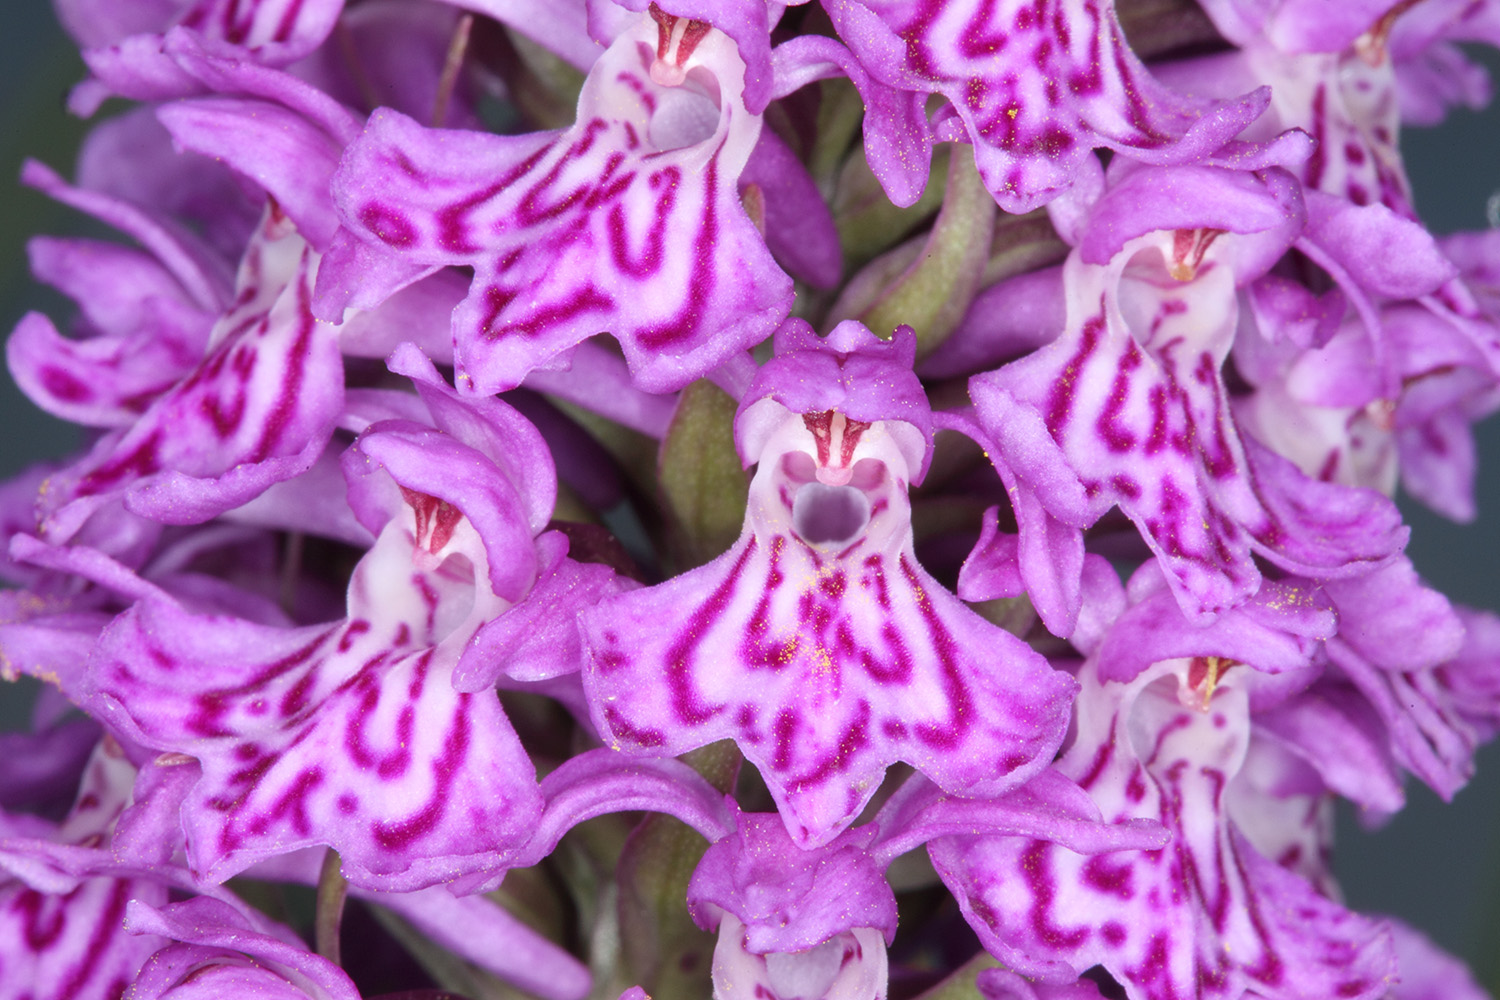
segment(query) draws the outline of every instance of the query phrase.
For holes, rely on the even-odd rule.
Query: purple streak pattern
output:
[[[121,500],[137,514],[168,523],[195,523],[244,503],[273,484],[307,469],[326,443],[342,405],[341,362],[334,330],[312,317],[310,303],[315,260],[305,243],[273,210],[242,263],[235,301],[210,330],[203,358],[179,381],[155,399],[133,423],[102,438],[84,459],[53,478],[44,531],[53,542],[66,542],[88,516],[106,502]]]
[[[1159,818],[1175,835],[1170,847],[1125,858],[1082,858],[1041,842],[961,837],[933,843],[933,860],[991,951],[1022,972],[1059,982],[1069,981],[1094,964],[1103,964],[1133,998],[1240,996],[1247,989],[1262,997],[1325,996],[1382,997],[1394,965],[1388,934],[1376,923],[1347,912],[1249,847],[1224,815],[1224,796],[1241,771],[1250,734],[1249,703],[1241,665],[1220,669],[1216,660],[1166,661],[1125,687],[1084,679],[1079,719],[1093,735],[1072,745],[1057,767],[1088,790],[1108,818]]]
[[[1266,95],[1256,93],[1219,107],[1175,93],[1155,81],[1126,45],[1111,3],[1098,0],[1036,3],[1025,0],[965,0],[956,4],[931,0],[833,0],[826,5],[839,31],[873,76],[894,87],[946,97],[945,111],[957,117],[958,133],[972,143],[984,183],[1005,211],[1022,214],[1068,190],[1095,148],[1105,146],[1150,163],[1189,162],[1213,153],[1262,112]]]
[[[710,30],[678,67],[682,82],[664,86],[652,77],[659,24],[645,16],[599,57],[580,96],[577,124],[562,133],[506,137],[426,130],[398,113],[380,112],[348,154],[333,187],[353,237],[413,265],[472,264],[476,275],[468,296],[453,315],[459,384],[481,394],[515,386],[532,367],[546,366],[590,335],[608,330],[620,341],[637,384],[653,392],[677,388],[769,334],[790,309],[791,287],[741,207],[736,183],[760,133],[760,120],[741,103],[743,65],[728,38]],[[337,274],[362,265],[353,245],[347,243],[326,262]]]
[[[769,397],[755,404],[743,422],[761,444],[744,533],[717,561],[659,586],[606,601],[583,616],[588,662],[585,679],[601,730],[618,746],[639,753],[675,753],[730,737],[762,771],[797,843],[811,847],[826,843],[859,814],[889,764],[904,759],[948,790],[1004,790],[1031,776],[1056,749],[1073,683],[1011,637],[973,614],[922,569],[913,555],[907,485],[912,475],[901,421],[863,422],[836,410],[797,414]],[[804,372],[834,349],[822,346],[781,358],[785,392],[828,391]],[[964,650],[987,649],[983,661]]]

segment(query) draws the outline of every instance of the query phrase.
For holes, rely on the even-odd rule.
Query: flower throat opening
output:
[[[800,487],[793,501],[792,514],[792,527],[799,537],[811,544],[833,544],[851,541],[863,533],[870,519],[871,504],[862,491],[852,486],[828,486],[816,481]]]

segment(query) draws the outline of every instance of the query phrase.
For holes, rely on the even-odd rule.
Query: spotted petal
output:
[[[230,293],[228,266],[190,234],[160,216],[103,189],[70,185],[49,169],[32,160],[23,167],[22,182],[125,233],[141,246],[137,250],[95,240],[36,238],[27,246],[34,275],[79,303],[80,316],[67,339],[40,313],[25,316],[6,345],[6,356],[17,383],[37,405],[65,419],[97,427],[119,426],[134,421],[152,401],[200,362],[212,325]],[[129,131],[125,136],[139,143],[144,139]]]
[[[202,522],[309,468],[325,445],[342,407],[342,365],[334,329],[315,320],[309,307],[316,261],[304,243],[272,212],[246,255],[236,304],[220,317],[209,337],[207,352],[191,373],[153,402],[137,421],[101,439],[84,459],[53,478],[47,497],[45,529],[53,542],[67,541],[101,505],[120,498],[136,514],[169,524]]]
[[[1470,643],[1467,657],[1465,625],[1442,595],[1420,583],[1409,561],[1404,559],[1359,578],[1329,582],[1326,586],[1341,616],[1339,636],[1327,645],[1330,659],[1372,706],[1386,732],[1389,748],[1396,761],[1449,800],[1467,781],[1474,768],[1473,754],[1487,733],[1470,722],[1494,711],[1494,697],[1474,697],[1480,690],[1462,691],[1467,674],[1481,677],[1492,670],[1492,660]]]
[[[63,337],[49,320],[35,312],[21,319],[6,346],[7,363],[18,384],[33,402],[54,415],[86,426],[111,427],[132,423],[150,403],[190,371],[201,359],[217,309],[211,312],[192,302],[166,269],[143,252],[100,241],[37,238],[29,246],[34,274],[74,296],[84,311],[77,339]]]
[[[1041,418],[1094,504],[1116,503],[1137,525],[1163,566],[1184,611],[1201,621],[1243,602],[1261,586],[1252,550],[1299,572],[1322,576],[1361,571],[1396,553],[1405,536],[1392,505],[1371,493],[1311,482],[1261,447],[1240,439],[1220,370],[1238,326],[1237,280],[1253,277],[1274,258],[1263,241],[1284,245],[1289,236],[1272,205],[1283,202],[1276,182],[1254,195],[1231,182],[1220,187],[1227,202],[1201,209],[1222,219],[1210,229],[1179,229],[1136,237],[1115,250],[1107,266],[1086,264],[1090,246],[1101,257],[1109,243],[1094,244],[1088,236],[1063,267],[1069,319],[1061,337],[1033,354],[971,381],[971,392],[986,432],[1003,443],[1013,410]],[[1000,459],[1023,471],[1036,462],[1029,450],[1002,448]],[[1120,224],[1104,226],[1113,202],[1107,196],[1095,214],[1102,230],[1125,236]]]
[[[657,24],[645,16],[598,60],[582,90],[576,123],[569,131],[512,137],[430,130],[393,111],[376,112],[363,136],[347,151],[334,192],[351,234],[327,259],[319,309],[331,312],[352,301],[372,256],[388,262],[393,285],[438,264],[473,265],[476,276],[468,297],[454,313],[456,362],[462,386],[484,395],[517,385],[532,368],[559,360],[586,337],[608,330],[619,340],[638,386],[655,392],[677,388],[768,336],[790,309],[792,289],[738,201],[737,182],[760,133],[760,120],[741,103],[744,66],[727,36],[709,30],[680,66],[681,84],[655,83]]]
[[[1225,54],[1184,61],[1162,74],[1169,83],[1192,86],[1195,93],[1224,98],[1242,93],[1245,87],[1270,84],[1271,105],[1247,134],[1262,139],[1287,129],[1302,129],[1317,141],[1317,148],[1296,173],[1308,188],[1330,193],[1359,207],[1379,202],[1413,219],[1410,185],[1399,153],[1399,106],[1392,62],[1381,42],[1368,35],[1357,45],[1355,39],[1395,5],[1381,0],[1357,0],[1348,4],[1298,3],[1276,5],[1321,22],[1323,38],[1293,37],[1282,18],[1265,16],[1265,3],[1234,0],[1210,0],[1203,9],[1239,48]]]
[[[122,919],[130,899],[141,899],[160,905],[168,901],[169,880],[151,878],[145,870],[116,862],[109,836],[129,796],[135,771],[114,739],[99,742],[80,779],[77,770],[70,775],[79,790],[72,807],[60,825],[29,815],[0,814],[0,995],[7,997],[118,997],[149,955],[165,942],[153,937],[136,937],[125,932]]]
[[[1263,110],[1269,95],[1261,92],[1218,106],[1173,92],[1156,81],[1132,53],[1115,18],[1113,3],[1078,0],[1042,5],[1019,0],[946,2],[903,0],[828,0],[825,5],[838,31],[873,77],[904,90],[944,95],[962,126],[953,139],[966,135],[975,148],[976,163],[988,189],[1006,212],[1022,214],[1052,199],[1072,185],[1084,159],[1097,147],[1108,147],[1147,163],[1179,163],[1205,158],[1237,134]]]
[[[1102,683],[1086,674],[1079,704],[1078,740],[1057,766],[1089,791],[1107,818],[1158,818],[1174,832],[1174,842],[1160,850],[1087,859],[1042,841],[964,836],[937,841],[930,847],[935,864],[989,950],[1017,972],[1064,984],[1097,963],[1122,983],[1130,1000],[1256,996],[1277,1000],[1311,996],[1383,997],[1395,968],[1389,935],[1379,924],[1349,913],[1293,874],[1261,856],[1234,830],[1224,813],[1226,790],[1241,772],[1250,735],[1249,695],[1232,674],[1206,689],[1189,661],[1164,661],[1129,685]]]
[[[145,961],[163,942],[157,937],[136,937],[125,932],[123,918],[130,899],[146,898],[159,903],[166,903],[166,888],[140,880],[90,879],[68,894],[44,894],[14,881],[0,885],[0,974],[17,987],[26,984],[29,994],[7,992],[7,996],[67,997],[120,996]]]
[[[402,643],[362,618],[340,626],[283,631],[229,619],[193,616],[168,604],[147,602],[123,615],[104,637],[95,672],[106,712],[145,745],[196,756],[204,773],[183,807],[191,861],[204,878],[219,882],[265,858],[315,844],[332,844],[340,853],[350,881],[395,892],[419,888],[458,874],[495,867],[500,855],[522,839],[541,809],[532,769],[494,695],[457,694],[443,669],[434,669],[434,650]]]
[[[494,872],[527,840],[542,805],[533,770],[492,689],[463,694],[452,687],[453,672],[473,640],[534,588],[540,558],[532,535],[547,519],[554,487],[539,434],[499,400],[460,401],[429,366],[410,368],[437,428],[404,419],[371,424],[344,459],[353,511],[378,538],[350,579],[347,619],[325,626],[285,630],[220,616],[196,615],[164,599],[142,601],[110,626],[92,669],[99,708],[144,744],[198,758],[204,774],[183,808],[191,858],[207,878],[221,880],[262,859],[316,843],[336,846],[351,881],[371,888],[407,890],[468,874]],[[550,676],[573,666],[539,657],[518,666]],[[546,542],[553,564],[562,557],[557,545]]]
[[[907,483],[912,472],[904,445],[922,436],[898,421],[864,423],[834,412],[795,414],[773,398],[762,398],[741,420],[762,443],[743,535],[727,553],[708,565],[652,588],[605,601],[581,617],[587,656],[584,681],[600,731],[618,747],[639,753],[671,754],[732,737],[765,777],[794,841],[807,848],[827,843],[849,824],[871,797],[889,763],[905,759],[947,790],[997,792],[1025,781],[1051,758],[1066,722],[1071,681],[1010,635],[978,617],[931,578],[913,558]],[[783,417],[773,432],[770,417],[779,410]]]
[[[345,0],[176,0],[149,12],[139,9],[133,22],[107,13],[101,18],[96,8],[119,5],[101,4],[96,0],[66,0],[58,5],[64,22],[86,47],[82,54],[96,80],[74,92],[71,106],[78,114],[91,114],[105,96],[116,95],[141,100],[160,100],[202,92],[202,84],[179,66],[163,46],[163,38],[171,31],[185,32],[226,55],[274,66],[286,65],[314,50],[333,29]]]

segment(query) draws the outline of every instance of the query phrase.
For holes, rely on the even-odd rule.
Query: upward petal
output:
[[[162,40],[171,30],[190,34],[220,53],[273,66],[287,65],[314,50],[333,28],[343,8],[343,0],[194,0],[157,5],[151,13],[140,11],[134,20],[99,14],[97,0],[66,0],[59,4],[63,20],[86,47],[82,55],[98,82],[75,91],[71,104],[78,113],[90,114],[108,93],[140,100],[168,99],[201,92],[203,84],[188,73],[166,51]]]
[[[210,334],[203,357],[129,425],[101,439],[84,459],[56,476],[48,499],[46,529],[55,543],[68,540],[98,505],[119,498],[140,515],[168,523],[198,523],[247,501],[273,484],[308,469],[326,444],[342,405],[343,375],[335,330],[313,318],[309,304],[317,259],[273,209],[245,255],[236,302],[222,314]]]

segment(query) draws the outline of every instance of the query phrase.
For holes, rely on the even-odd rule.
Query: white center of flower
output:
[[[842,967],[845,948],[844,935],[838,935],[810,949],[792,953],[771,953],[764,956],[766,977],[776,996],[784,1000],[823,1000],[828,994]]]
[[[887,1000],[888,963],[883,935],[873,928],[863,927],[836,933],[823,942],[805,950],[781,953],[750,954],[745,926],[734,914],[724,913],[713,961],[714,1000]]]
[[[894,557],[911,545],[910,503],[907,495],[908,465],[899,438],[910,425],[897,421],[860,422],[832,412],[793,414],[773,398],[759,401],[744,424],[756,430],[750,440],[759,457],[759,467],[750,487],[746,526],[764,545],[775,546],[778,538],[797,541],[799,548],[823,550],[814,562],[826,556],[863,559],[879,552]]]

